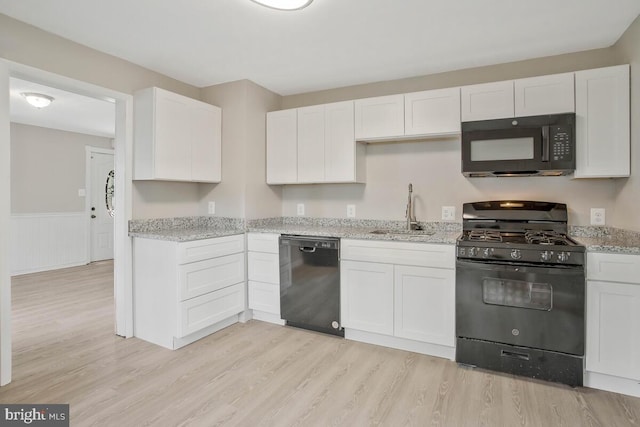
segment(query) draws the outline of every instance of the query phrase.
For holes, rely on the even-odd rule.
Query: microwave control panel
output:
[[[573,145],[572,130],[570,126],[564,126],[556,125],[551,127],[550,131],[551,159],[553,161],[569,161],[573,160],[573,153],[574,149]]]

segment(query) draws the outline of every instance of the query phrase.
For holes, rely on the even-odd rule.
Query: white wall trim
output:
[[[9,68],[6,63],[0,61],[0,386],[8,384],[11,380],[12,370],[11,360],[12,350],[11,305],[11,283],[9,262],[10,244],[9,234],[10,228],[10,135],[9,102]]]
[[[17,275],[84,265],[89,262],[89,255],[86,250],[85,240],[89,230],[86,223],[84,212],[64,212],[60,213],[41,213],[11,214],[11,228],[10,239],[11,243],[10,260],[10,271],[12,276]]]
[[[128,235],[128,222],[132,217],[132,189],[133,97],[134,96],[0,58],[0,158],[8,162],[10,157],[9,119],[9,77],[11,76],[116,103],[116,136],[114,141],[116,173],[116,199],[115,203],[118,208],[115,219],[114,250],[115,334],[127,337],[133,336],[132,270],[131,239]],[[10,179],[2,180],[0,184],[0,332],[0,384],[10,383],[11,377],[10,276],[7,258],[9,243]],[[2,167],[0,174],[9,176],[9,168]]]

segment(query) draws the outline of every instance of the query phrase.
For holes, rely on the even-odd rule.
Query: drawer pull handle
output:
[[[501,356],[504,357],[508,357],[517,359],[525,361],[529,361],[531,357],[527,354],[508,351],[502,350],[501,352]]]

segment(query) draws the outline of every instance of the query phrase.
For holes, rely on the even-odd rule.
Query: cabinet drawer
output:
[[[279,285],[275,284],[256,282],[250,281],[248,284],[248,304],[250,309],[257,310],[278,315],[280,315],[280,289]]]
[[[243,234],[187,242],[178,244],[177,254],[178,264],[183,264],[231,254],[244,252],[245,247]]]
[[[279,240],[280,234],[266,233],[248,233],[247,238],[247,250],[249,251],[270,253],[279,254]]]
[[[231,285],[244,281],[244,254],[240,253],[192,263],[179,266],[178,270],[179,278],[179,292],[178,299],[182,301],[224,288]]]
[[[594,253],[587,253],[587,278],[590,280],[597,280],[619,282],[640,284],[640,256],[636,255],[622,254]]]
[[[177,338],[181,338],[226,319],[243,311],[245,307],[245,283],[238,283],[238,284],[179,303],[178,312],[178,325]]]
[[[392,264],[453,269],[455,266],[455,245],[400,242],[390,242],[363,240],[353,240],[343,239],[341,242],[341,259],[348,260],[385,263]]]
[[[275,284],[279,284],[280,273],[279,272],[279,255],[275,254],[256,252],[248,252],[248,279],[250,280]]]

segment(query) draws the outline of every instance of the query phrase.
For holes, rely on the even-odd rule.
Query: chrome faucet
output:
[[[412,197],[413,187],[411,183],[409,183],[408,190],[408,200],[406,210],[407,230],[418,230],[418,223],[415,217],[414,209],[413,204]]]

